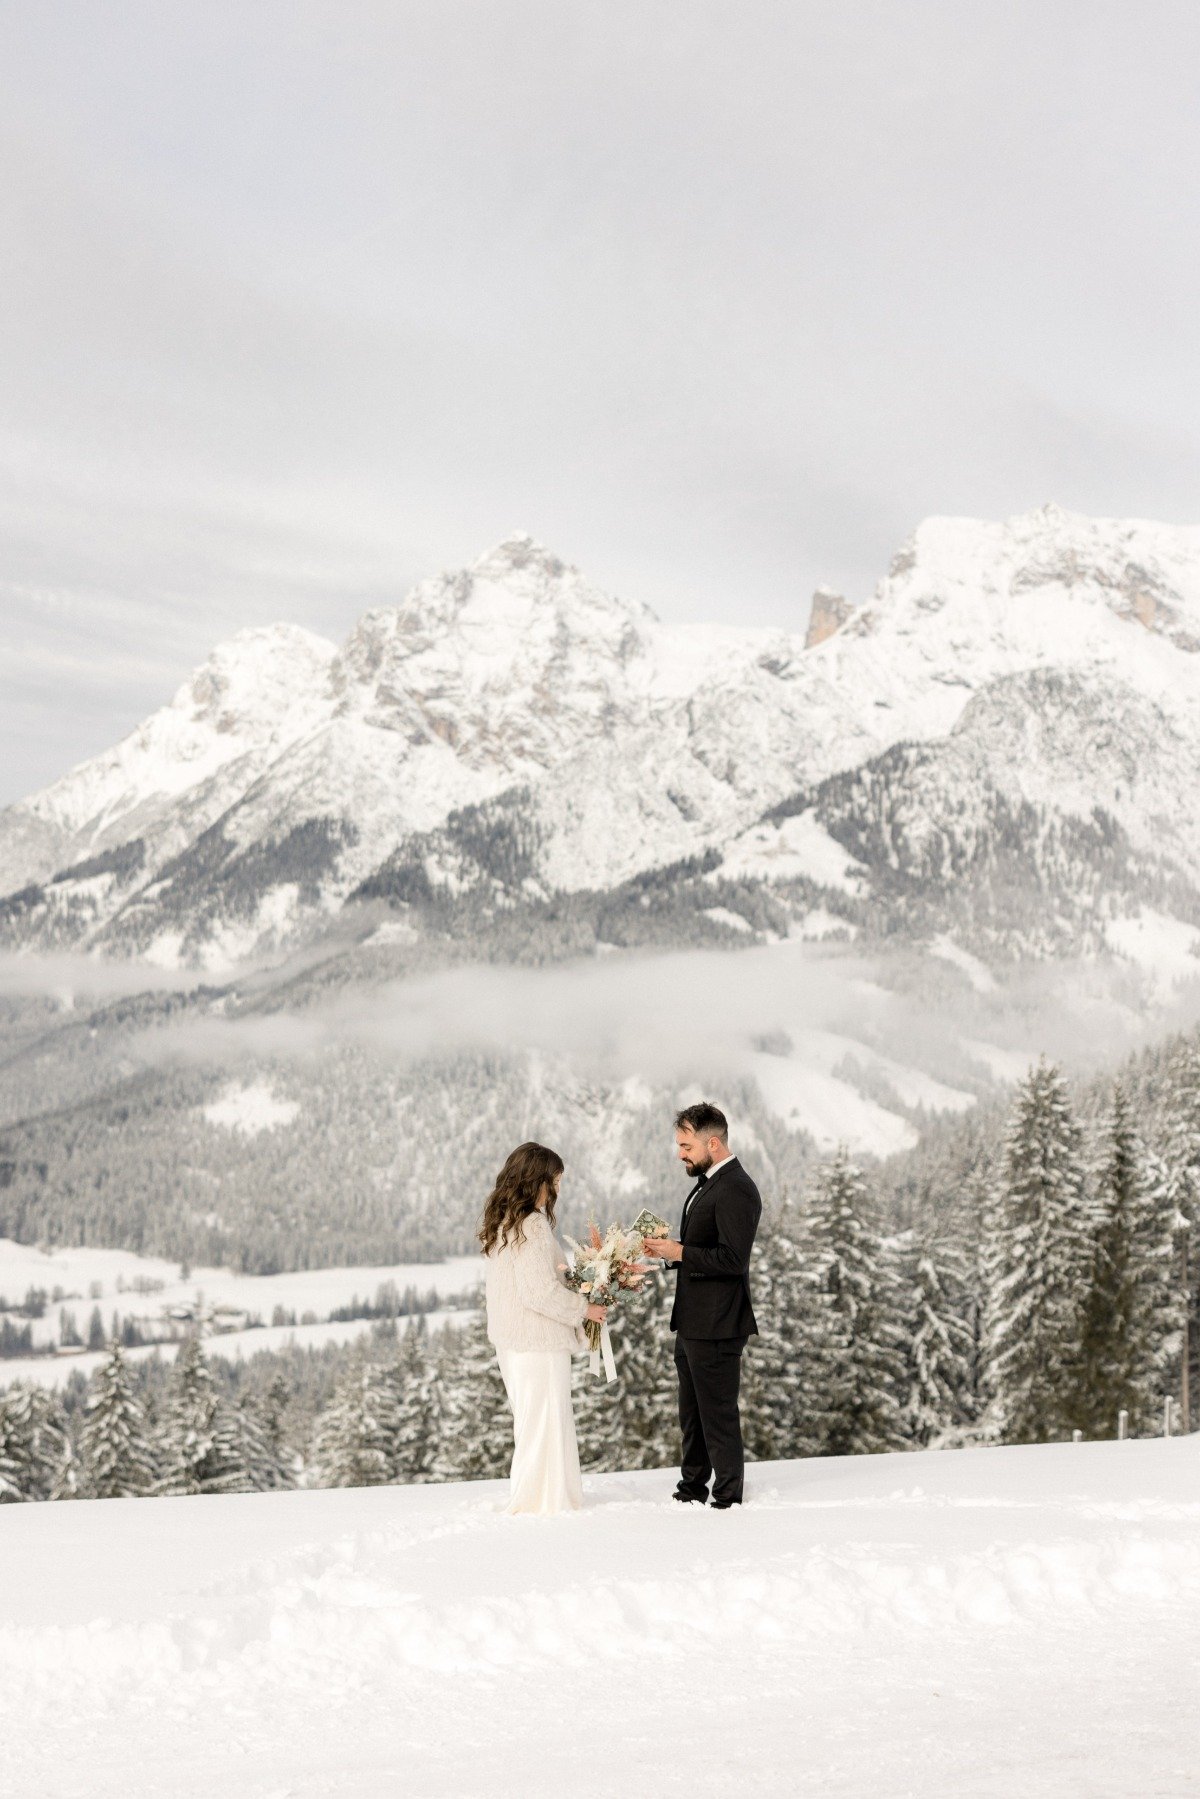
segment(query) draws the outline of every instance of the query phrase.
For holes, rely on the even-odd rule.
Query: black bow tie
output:
[[[695,1177],[697,1185],[703,1185],[709,1180],[709,1174],[707,1171],[701,1171]]]

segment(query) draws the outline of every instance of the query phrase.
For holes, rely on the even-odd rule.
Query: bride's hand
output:
[[[605,1323],[608,1315],[607,1310],[602,1304],[589,1304],[584,1317],[589,1321],[601,1324]]]

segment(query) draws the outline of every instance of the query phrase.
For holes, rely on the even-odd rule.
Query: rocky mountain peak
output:
[[[513,532],[479,558],[471,567],[472,574],[484,580],[506,580],[518,571],[553,582],[567,573],[578,578],[579,570],[525,532]]]
[[[326,687],[328,674],[338,653],[336,644],[296,625],[280,623],[248,628],[221,642],[175,694],[170,706],[190,714],[195,722],[206,722],[221,733],[261,727],[273,732],[281,715],[291,710],[293,701],[306,706]]]
[[[593,696],[646,650],[657,621],[646,608],[620,600],[591,585],[578,569],[526,534],[512,534],[468,567],[419,582],[396,607],[375,609],[358,622],[339,657],[332,678],[342,708],[365,708],[373,722],[407,730],[429,728],[444,741],[463,742],[465,717],[487,710],[493,717],[510,705],[522,705],[553,692],[568,712],[584,690]]]
[[[940,638],[968,663],[995,657],[1120,659],[1128,642],[1126,626],[1132,623],[1188,654],[1200,651],[1200,530],[1145,521],[1090,518],[1051,502],[998,522],[949,516],[927,517],[896,554],[870,602],[842,627],[840,636],[921,635],[934,659],[941,655]]]

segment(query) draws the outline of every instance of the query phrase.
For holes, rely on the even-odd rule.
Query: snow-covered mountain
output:
[[[329,671],[337,646],[299,628],[284,625],[244,631],[217,648],[168,703],[113,749],[77,767],[46,790],[0,813],[0,885],[7,891],[26,883],[36,883],[85,858],[98,858],[135,840],[147,843],[147,856],[175,854],[224,812],[298,736],[318,728],[330,716]]]
[[[143,892],[169,860],[186,852],[301,735],[317,730],[332,714],[328,675],[337,646],[301,628],[281,625],[244,631],[219,646],[167,704],[110,751],[74,769],[50,788],[0,813],[0,884],[11,897],[0,901],[0,936],[19,945],[90,944],[133,895]]]
[[[0,941],[21,947],[73,945],[218,966],[284,943],[365,893],[405,904],[418,892],[488,888],[504,905],[599,888],[706,853],[743,881],[795,880],[870,897],[903,876],[918,891],[992,867],[996,841],[1020,862],[1051,839],[1093,834],[1121,875],[1108,884],[1122,907],[1200,879],[1200,530],[1082,518],[1050,506],[1000,523],[938,518],[922,523],[867,603],[849,611],[825,594],[818,628],[804,635],[661,623],[642,606],[604,594],[528,536],[511,537],[468,569],[420,583],[399,606],[367,613],[341,649],[289,626],[245,633],[222,646],[172,701],[122,744],[0,816]]]

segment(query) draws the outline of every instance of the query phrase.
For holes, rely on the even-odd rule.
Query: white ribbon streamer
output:
[[[606,1323],[601,1326],[600,1347],[590,1351],[589,1363],[591,1375],[599,1376],[602,1356],[606,1379],[610,1383],[616,1380],[616,1367],[609,1329]]]

